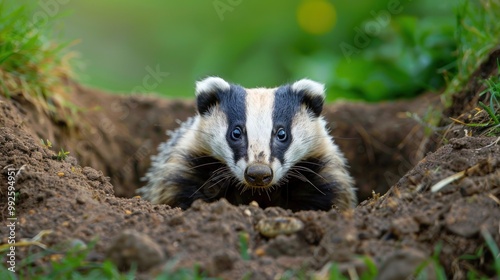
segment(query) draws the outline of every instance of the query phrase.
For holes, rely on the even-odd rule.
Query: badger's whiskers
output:
[[[215,181],[215,183],[213,183],[207,187],[209,189],[222,182],[231,178],[230,174],[228,175],[229,168],[226,166],[222,166],[214,171],[211,175],[196,191],[191,194],[190,198],[191,198],[209,183]]]

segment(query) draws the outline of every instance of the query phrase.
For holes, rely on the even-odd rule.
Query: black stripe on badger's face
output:
[[[275,92],[275,97],[273,111],[273,130],[271,142],[271,158],[277,158],[282,165],[285,160],[285,154],[292,142],[294,136],[292,132],[292,127],[294,119],[303,105],[308,110],[309,117],[316,118],[320,116],[322,110],[324,97],[323,92],[322,85],[307,80],[302,80],[297,83],[280,87]],[[311,92],[307,86],[311,87],[311,85],[314,87],[318,87],[315,92]],[[285,134],[279,132],[284,129]],[[309,129],[309,127],[303,127],[303,129]]]
[[[227,117],[228,127],[226,135],[226,139],[229,146],[232,150],[234,155],[234,162],[247,157],[248,144],[248,140],[246,136],[246,93],[245,89],[237,85],[230,85],[229,93],[219,94],[220,109],[225,113]]]
[[[286,85],[278,88],[275,92],[275,97],[272,117],[273,125],[273,129],[271,143],[271,158],[277,158],[283,165],[285,153],[292,142],[293,138],[291,131],[293,118],[300,108],[303,94],[293,94],[290,86]],[[277,133],[281,128],[286,132],[286,137],[284,141],[278,139]]]

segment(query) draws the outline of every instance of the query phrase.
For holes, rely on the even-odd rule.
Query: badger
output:
[[[138,190],[141,196],[155,204],[165,204],[186,209],[197,199],[209,202],[224,198],[234,205],[248,204],[255,200],[262,208],[277,206],[294,211],[305,210],[328,210],[334,208],[345,210],[356,206],[354,183],[346,168],[346,160],[328,132],[326,120],[321,116],[325,97],[324,85],[308,79],[303,79],[290,84],[274,88],[258,88],[246,89],[239,85],[229,83],[218,77],[209,77],[196,83],[196,96],[197,114],[181,124],[179,128],[170,134],[170,140],[159,145],[159,154],[152,157],[152,164],[145,177],[147,184]]]

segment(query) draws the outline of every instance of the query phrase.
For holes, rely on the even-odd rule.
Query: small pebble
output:
[[[290,217],[275,217],[271,218],[265,218],[259,221],[256,227],[259,232],[264,236],[271,238],[280,235],[289,235],[298,232],[304,228],[303,222],[296,218]]]
[[[244,212],[245,215],[249,217],[253,215],[252,214],[250,210],[249,209],[245,209]]]
[[[257,207],[258,209],[259,205],[256,201],[253,201],[249,203],[250,206]]]

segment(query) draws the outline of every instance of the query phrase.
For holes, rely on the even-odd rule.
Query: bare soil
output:
[[[363,274],[370,266],[359,256],[365,256],[374,262],[380,272],[380,279],[403,279],[411,274],[422,264],[436,255],[449,278],[464,279],[467,271],[474,270],[485,276],[493,276],[493,257],[485,244],[485,236],[491,235],[496,243],[500,245],[500,146],[494,137],[463,135],[464,127],[450,124],[448,118],[468,114],[481,91],[480,80],[496,73],[491,64],[500,54],[495,51],[473,77],[467,88],[457,94],[450,108],[443,110],[438,94],[426,94],[415,99],[377,104],[351,103],[337,103],[326,106],[325,114],[331,125],[333,135],[350,163],[350,169],[357,182],[360,203],[355,210],[342,213],[335,211],[305,211],[293,213],[279,208],[262,209],[253,205],[235,207],[223,200],[210,204],[196,201],[190,209],[183,211],[164,205],[153,205],[135,196],[135,190],[142,186],[141,178],[147,169],[158,144],[166,140],[165,130],[174,128],[194,112],[193,102],[167,100],[150,96],[120,96],[85,88],[68,80],[68,87],[72,92],[68,99],[81,109],[73,119],[54,121],[54,116],[48,116],[20,97],[0,98],[0,204],[2,220],[6,220],[7,169],[12,168],[19,170],[15,186],[19,194],[16,208],[18,220],[16,238],[30,239],[44,230],[51,230],[40,241],[63,252],[73,243],[88,243],[97,238],[96,245],[89,257],[93,262],[109,258],[125,271],[135,262],[145,279],[168,267],[175,269],[199,267],[205,275],[233,279],[274,279],[287,275],[313,275],[326,280],[331,261],[337,263],[342,272]],[[293,234],[264,237],[256,226],[263,218],[294,217],[304,224],[304,228]],[[428,113],[431,105],[434,111],[444,112],[441,125],[446,127],[446,145],[441,131],[429,133],[422,123],[408,116],[407,111],[422,117]],[[463,171],[464,175],[435,193],[430,190],[439,180]],[[18,261],[43,249],[18,246]],[[61,147],[72,153],[62,161],[54,157]],[[1,243],[7,242],[7,227],[1,226],[0,232]],[[37,265],[50,267],[52,258],[38,260]],[[54,144],[52,148],[44,147],[39,139],[50,139]],[[427,268],[431,279],[436,268],[430,263]],[[483,253],[478,258],[465,258],[479,253]]]

